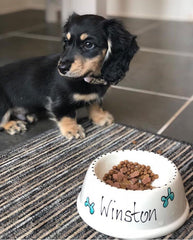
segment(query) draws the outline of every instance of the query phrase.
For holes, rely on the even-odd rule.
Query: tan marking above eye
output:
[[[83,42],[88,36],[88,34],[87,33],[83,33],[84,34],[81,34],[80,38]]]
[[[69,41],[71,39],[71,35],[69,31],[66,35],[66,37]]]

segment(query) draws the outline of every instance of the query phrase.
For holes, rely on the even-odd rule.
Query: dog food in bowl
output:
[[[113,167],[109,172],[104,175],[103,180],[106,183],[114,187],[120,188],[128,190],[144,190],[153,189],[152,182],[159,177],[158,175],[153,173],[150,167],[151,166],[142,165],[136,162],[131,162],[127,160],[123,161],[121,161],[118,165],[114,166]]]

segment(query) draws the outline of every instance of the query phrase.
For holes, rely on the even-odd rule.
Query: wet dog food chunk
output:
[[[112,186],[128,190],[144,190],[153,189],[152,182],[159,177],[157,174],[154,174],[149,166],[142,165],[136,162],[130,162],[127,160],[123,161],[121,161],[117,166],[113,166],[113,167],[109,172],[104,175],[103,180],[106,183]]]

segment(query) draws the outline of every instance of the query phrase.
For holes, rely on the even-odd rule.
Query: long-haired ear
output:
[[[137,51],[139,48],[136,42],[136,36],[134,36],[124,29],[123,25],[116,20],[112,19],[110,20],[105,20],[104,25],[105,30],[107,34],[108,40],[108,48],[105,60],[103,67],[101,71],[102,75],[102,78],[110,84],[117,84],[125,75],[129,68],[129,64],[134,55]]]

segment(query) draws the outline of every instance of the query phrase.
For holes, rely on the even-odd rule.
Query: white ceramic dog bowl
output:
[[[77,205],[78,211],[83,220],[90,226],[96,230],[107,235],[119,238],[136,239],[153,238],[166,235],[178,229],[186,221],[189,211],[189,206],[185,196],[185,193],[181,177],[176,167],[172,162],[160,155],[150,152],[130,150],[126,150],[109,153],[98,158],[92,162],[86,174],[82,188],[77,200]],[[108,172],[114,165],[118,165],[122,160],[126,160],[146,165],[149,165],[154,173],[159,175],[159,178],[154,181],[152,186],[157,187],[150,190],[125,190],[110,186],[102,181],[104,174]]]

